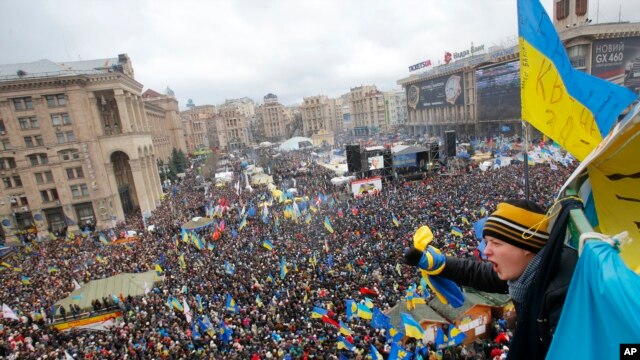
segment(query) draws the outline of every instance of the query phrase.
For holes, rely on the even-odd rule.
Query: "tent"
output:
[[[312,147],[312,139],[305,137],[294,137],[287,140],[280,145],[278,149],[282,151],[293,151],[303,149],[308,147]]]
[[[188,231],[194,231],[211,225],[216,222],[215,221],[215,220],[211,218],[201,217],[198,217],[194,218],[190,221],[182,225],[182,229]]]
[[[151,289],[155,283],[161,282],[163,278],[157,275],[156,271],[151,270],[144,273],[123,273],[107,278],[92,281],[82,285],[80,289],[75,290],[65,298],[55,303],[55,306],[63,306],[68,310],[71,304],[77,304],[82,310],[91,308],[91,301],[97,299],[102,300],[103,297],[108,297],[114,295],[118,296],[121,294],[125,297],[130,295],[137,296],[145,294],[145,289]]]

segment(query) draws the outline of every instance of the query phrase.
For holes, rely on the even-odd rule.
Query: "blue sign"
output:
[[[393,167],[397,168],[398,167],[417,167],[416,154],[414,153],[411,154],[407,154],[394,156],[393,161]]]
[[[40,213],[36,213],[34,216],[34,220],[37,221],[42,221],[43,219],[41,214]]]
[[[2,220],[2,225],[5,227],[10,227],[11,223],[10,224],[10,220],[5,218],[5,219]]]

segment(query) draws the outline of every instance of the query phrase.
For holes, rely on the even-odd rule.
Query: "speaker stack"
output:
[[[445,134],[445,139],[446,153],[447,157],[455,157],[456,155],[456,135],[455,131],[446,131]]]
[[[345,149],[346,151],[347,162],[348,168],[348,172],[351,173],[360,172],[362,168],[362,159],[360,145],[346,145]]]

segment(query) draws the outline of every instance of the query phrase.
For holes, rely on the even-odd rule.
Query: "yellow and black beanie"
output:
[[[549,238],[548,228],[549,224],[549,220],[546,216],[545,211],[536,204],[532,202],[519,200],[499,203],[496,210],[488,218],[483,229],[483,236],[491,236],[495,238],[508,243],[522,249],[537,253],[546,243]]]

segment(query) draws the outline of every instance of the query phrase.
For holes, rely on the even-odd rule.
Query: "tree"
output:
[[[172,151],[172,153],[171,158],[169,162],[169,166],[174,168],[172,169],[176,171],[176,173],[183,173],[187,167],[188,163],[186,157],[182,151],[175,148]]]

